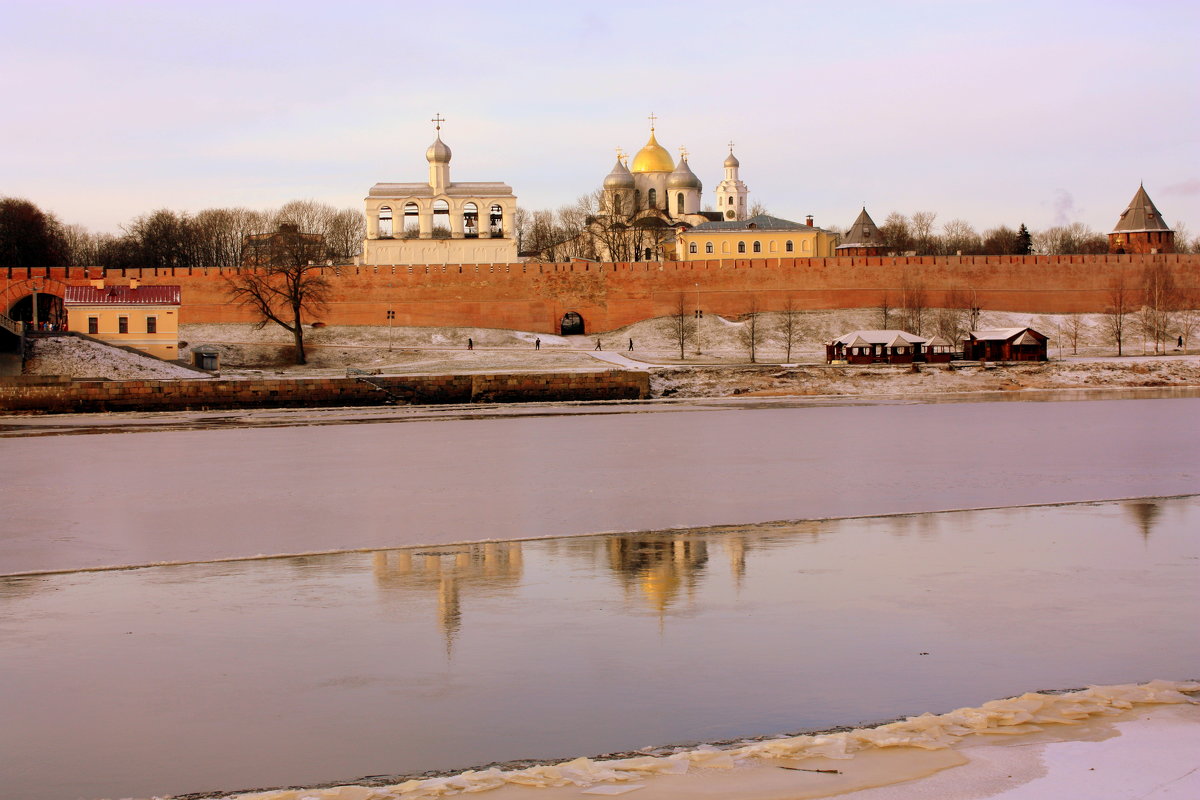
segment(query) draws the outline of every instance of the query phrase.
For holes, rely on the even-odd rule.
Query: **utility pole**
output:
[[[386,318],[388,322],[389,332],[389,351],[393,351],[394,335],[393,323],[395,316],[395,310],[386,310]]]
[[[700,305],[700,291],[698,282],[695,283],[696,293],[696,311],[695,315],[696,333],[696,348],[695,355],[701,355],[701,329],[702,313]]]

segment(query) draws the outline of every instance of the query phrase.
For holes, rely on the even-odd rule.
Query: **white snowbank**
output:
[[[859,752],[880,748],[911,747],[927,750],[943,750],[974,734],[1015,735],[1041,731],[1043,725],[1073,725],[1098,715],[1116,714],[1140,704],[1173,704],[1198,703],[1183,692],[1200,692],[1200,683],[1156,680],[1145,684],[1099,686],[1063,694],[1028,693],[1014,698],[990,701],[977,708],[963,708],[941,715],[926,714],[875,727],[838,733],[798,736],[754,743],[727,749],[706,746],[668,756],[645,756],[605,761],[579,758],[563,763],[507,771],[494,768],[444,777],[411,780],[385,787],[342,786],[322,789],[266,791],[232,796],[238,800],[426,800],[513,786],[545,788],[571,786],[584,788],[602,784],[630,785],[660,775],[682,775],[695,768],[728,770],[770,760],[815,758],[852,759]]]

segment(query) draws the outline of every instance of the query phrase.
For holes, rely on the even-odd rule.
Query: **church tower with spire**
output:
[[[748,210],[748,188],[740,179],[739,175],[740,163],[733,152],[733,142],[729,142],[730,153],[724,161],[724,179],[716,186],[717,209],[725,221],[743,220],[747,218]]]

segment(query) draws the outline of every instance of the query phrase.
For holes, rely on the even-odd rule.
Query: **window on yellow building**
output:
[[[157,322],[156,317],[151,316],[146,318],[146,333],[153,334],[157,332]]]
[[[708,255],[714,253],[714,246],[712,242],[707,242],[705,247],[705,251]]]
[[[127,316],[120,316],[118,319],[118,333],[123,334],[128,334],[128,324],[129,320]]]
[[[753,241],[753,253],[761,253],[762,251],[761,242],[757,241]]]
[[[746,253],[746,243],[743,241],[739,241],[738,246],[738,253],[742,254]]]
[[[88,319],[88,334],[94,335],[98,333],[98,317],[90,316]]]
[[[693,242],[689,244],[689,254],[696,254],[698,251],[697,243]]]
[[[794,251],[794,246],[792,240],[785,241],[785,251],[790,253]]]
[[[776,252],[778,249],[778,243],[775,241],[770,241],[768,248],[770,252]]]

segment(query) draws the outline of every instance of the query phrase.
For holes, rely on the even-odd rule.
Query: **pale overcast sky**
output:
[[[674,154],[685,145],[709,203],[731,138],[752,196],[780,216],[845,227],[864,203],[879,223],[891,211],[934,210],[940,223],[960,216],[982,229],[1000,223],[1038,228],[1078,220],[1106,233],[1142,181],[1170,224],[1181,220],[1200,233],[1200,9],[1197,0],[1088,1],[762,2],[473,2],[209,2],[20,2],[0,0],[0,195],[26,197],[67,222],[111,232],[134,216],[161,207],[191,211],[217,206],[273,207],[300,197],[357,208],[373,182],[425,180],[435,111],[446,117],[442,138],[453,148],[452,180],[508,182],[525,208],[557,207],[599,186],[621,146],[632,155],[647,140],[649,112],[658,114],[658,140]]]

